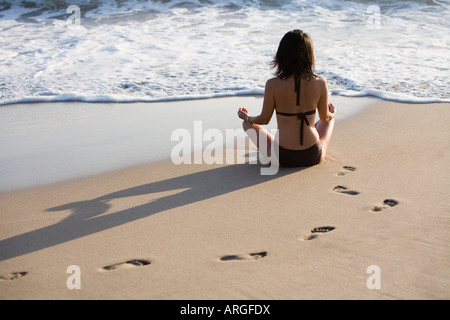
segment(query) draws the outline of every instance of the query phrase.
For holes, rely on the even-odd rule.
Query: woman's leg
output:
[[[271,157],[271,152],[272,142],[274,141],[274,137],[262,126],[257,124],[250,124],[246,121],[243,121],[243,128],[249,137],[252,142],[256,145],[258,149],[264,156]],[[259,139],[265,139],[265,143]]]
[[[317,130],[319,134],[319,138],[322,145],[322,160],[325,159],[326,153],[333,133],[334,127],[334,119],[328,122],[323,122],[319,120],[315,125],[316,129]]]

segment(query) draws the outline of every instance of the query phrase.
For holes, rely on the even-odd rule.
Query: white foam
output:
[[[263,94],[265,81],[273,75],[269,65],[284,32],[299,27],[312,35],[315,44],[317,72],[327,78],[332,94],[355,95],[373,95],[385,99],[417,103],[430,101],[447,102],[449,98],[449,49],[450,45],[448,13],[450,6],[448,0],[435,5],[414,1],[398,3],[374,2],[380,10],[378,20],[366,12],[372,2],[356,1],[321,0],[316,2],[300,1],[217,0],[207,2],[194,0],[150,1],[122,1],[102,0],[97,7],[92,7],[81,15],[81,26],[66,26],[66,9],[38,12],[17,5],[0,12],[0,63],[0,104],[34,101],[113,101],[118,102],[141,101],[156,101],[237,95],[251,93]],[[79,3],[82,9],[87,5],[87,1]]]
[[[422,97],[415,97],[410,95],[398,93],[387,92],[379,90],[370,89],[357,91],[347,90],[341,90],[337,89],[331,91],[331,95],[335,95],[349,97],[374,97],[379,98],[384,100],[400,102],[409,103],[440,103],[445,102],[450,103],[450,98],[444,98]]]

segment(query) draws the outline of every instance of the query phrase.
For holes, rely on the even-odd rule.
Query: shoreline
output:
[[[9,100],[3,103],[0,102],[0,107],[27,104],[69,103],[106,104],[114,104],[165,103],[219,99],[257,97],[264,98],[264,89],[254,89],[252,90],[244,90],[239,92],[228,94],[220,94],[208,96],[185,96],[149,99],[123,98],[105,95],[106,96],[85,97],[69,94],[64,94],[50,98],[40,97]],[[382,91],[375,89],[366,89],[361,91],[357,91],[342,89],[330,89],[330,98],[352,98],[377,99],[381,101],[408,104],[423,104],[446,103],[450,103],[450,97],[418,97],[411,95],[405,95],[398,93],[391,93],[387,91]]]
[[[0,141],[3,151],[0,157],[0,192],[12,191],[30,187],[60,182],[122,169],[133,166],[170,159],[171,150],[178,143],[171,140],[171,134],[178,128],[186,129],[194,135],[194,121],[202,121],[204,131],[208,129],[217,129],[225,135],[225,130],[241,130],[241,123],[235,114],[240,106],[246,106],[250,113],[257,114],[261,111],[263,97],[256,96],[234,97],[152,103],[99,103],[63,102],[22,104],[0,107]],[[339,113],[336,122],[359,112],[374,104],[379,103],[379,99],[333,97]],[[275,115],[267,128],[276,129]],[[208,142],[202,142],[204,147]]]
[[[449,104],[437,104],[421,105],[382,102],[340,121],[335,130],[326,163],[309,168],[287,169],[274,176],[260,176],[258,165],[175,165],[167,160],[143,164],[106,173],[18,191],[0,193],[0,231],[0,277],[13,280],[0,280],[0,299],[182,299],[257,300],[342,299],[450,299],[450,273],[448,195],[449,183],[448,162],[450,158],[448,118],[450,114]],[[74,265],[81,269],[81,289],[67,289],[68,267]],[[374,266],[379,268],[381,289],[369,288],[368,281]]]

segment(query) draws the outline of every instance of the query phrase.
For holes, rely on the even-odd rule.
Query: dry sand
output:
[[[0,194],[0,299],[450,299],[450,252],[449,165],[450,155],[449,104],[404,104],[381,101],[363,112],[340,121],[336,126],[327,161],[315,167],[298,169],[283,169],[275,176],[259,175],[260,165],[174,165],[170,159],[58,183]],[[69,290],[67,268],[73,264],[79,267],[81,288]],[[379,289],[369,289],[368,283],[381,285]]]

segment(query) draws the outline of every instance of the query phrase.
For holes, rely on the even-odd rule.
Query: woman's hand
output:
[[[239,108],[238,113],[238,117],[243,120],[247,120],[248,114],[248,112],[246,108]]]
[[[329,103],[328,107],[330,116],[331,117],[330,121],[332,118],[333,120],[336,114],[336,109],[332,103]]]

